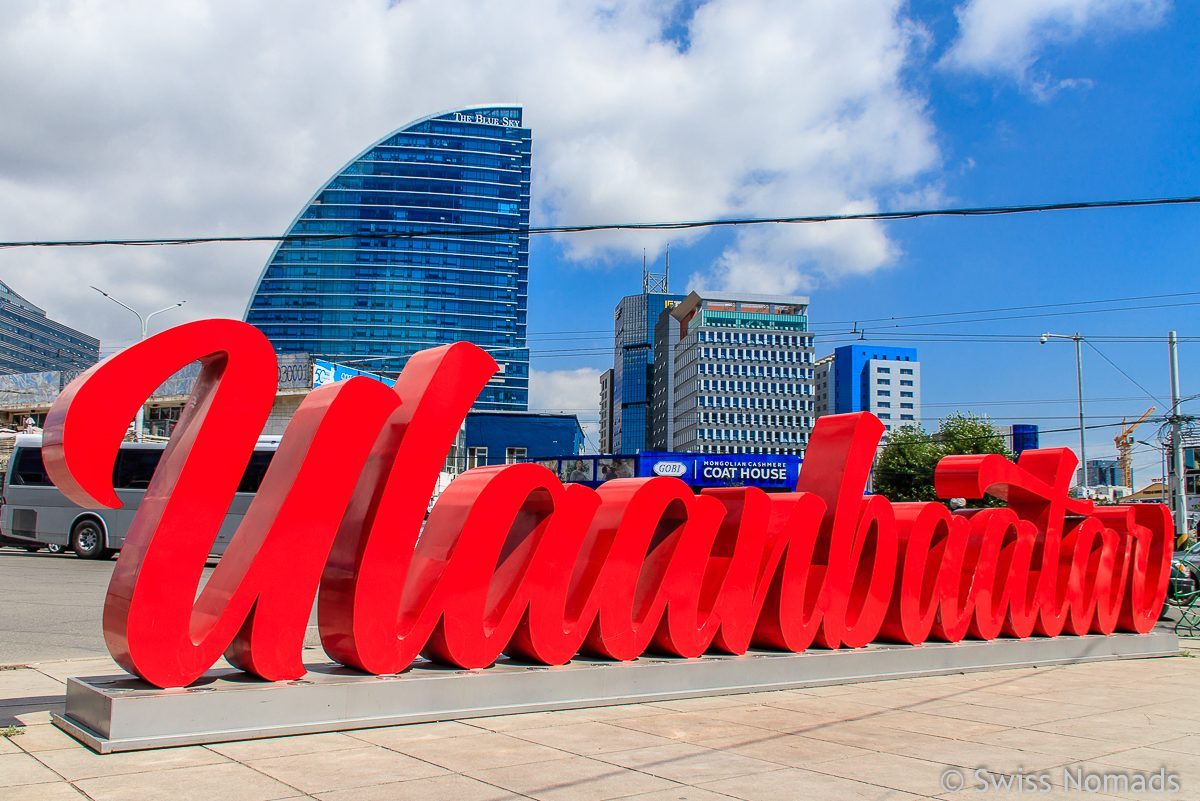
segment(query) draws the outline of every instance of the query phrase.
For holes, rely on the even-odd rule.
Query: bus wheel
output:
[[[107,550],[104,546],[104,537],[102,528],[95,520],[86,519],[80,521],[73,527],[70,540],[72,549],[79,558],[95,560],[107,558],[108,554]]]

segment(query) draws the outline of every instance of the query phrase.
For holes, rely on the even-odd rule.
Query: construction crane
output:
[[[1132,424],[1125,427],[1114,439],[1120,467],[1122,474],[1123,485],[1133,490],[1132,481],[1132,448],[1135,441],[1131,433],[1156,410],[1156,406],[1151,406]],[[1127,419],[1123,418],[1122,425],[1126,426]]]

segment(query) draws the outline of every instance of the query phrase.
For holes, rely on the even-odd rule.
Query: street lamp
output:
[[[148,326],[151,319],[158,315],[175,309],[184,305],[187,301],[181,301],[144,316],[136,310],[92,284],[91,288],[136,316],[140,324],[140,341],[145,340],[147,336]],[[144,404],[138,408],[134,423],[135,431],[135,440],[141,442],[143,437],[144,409]]]
[[[1080,440],[1081,482],[1082,497],[1086,498],[1090,495],[1088,481],[1085,441],[1084,407],[1083,402],[1081,344],[1084,338],[1077,332],[1072,335],[1057,334],[1046,332],[1040,336],[1039,343],[1044,346],[1051,339],[1060,339],[1073,341],[1075,345],[1075,350],[1077,373],[1077,382],[1079,433]]]

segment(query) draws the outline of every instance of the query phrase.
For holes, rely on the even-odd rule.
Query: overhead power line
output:
[[[574,234],[603,231],[670,231],[768,225],[807,224],[854,221],[890,221],[940,217],[983,217],[1048,212],[1186,205],[1200,204],[1200,196],[1169,197],[1087,201],[997,206],[921,209],[904,211],[713,219],[659,222],[635,222],[529,227],[494,226],[420,225],[422,230],[399,232],[225,236],[195,236],[152,238],[124,238],[57,240],[33,240],[0,242],[1,248],[129,246],[134,247],[179,246],[203,244],[272,242],[323,242],[347,239],[417,239],[452,235],[456,237],[493,237],[499,235],[517,235]]]

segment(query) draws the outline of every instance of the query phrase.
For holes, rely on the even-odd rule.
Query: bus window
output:
[[[237,489],[238,493],[253,493],[257,492],[274,455],[275,451],[259,451],[255,450],[252,455]]]
[[[119,489],[144,489],[148,487],[153,474],[164,451],[160,449],[122,448],[118,454],[115,487]]]
[[[10,468],[11,475],[10,484],[21,486],[50,486],[51,484],[43,463],[40,447],[24,447],[19,449],[11,461]]]

